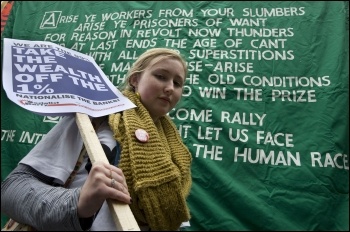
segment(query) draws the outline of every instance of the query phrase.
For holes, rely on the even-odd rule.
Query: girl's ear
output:
[[[139,75],[135,74],[131,76],[129,80],[129,84],[135,88],[138,86],[139,79]]]

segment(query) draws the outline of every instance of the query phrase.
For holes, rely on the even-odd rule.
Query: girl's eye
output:
[[[177,81],[174,81],[174,85],[178,87],[182,87],[182,83]]]
[[[156,77],[161,80],[164,80],[165,78],[166,77],[160,74],[155,74],[155,78]]]
[[[154,74],[154,76],[158,79],[162,81],[167,81],[168,79],[169,78],[165,75],[159,74]],[[181,88],[183,85],[183,83],[181,81],[177,80],[173,80],[174,86],[179,87]]]

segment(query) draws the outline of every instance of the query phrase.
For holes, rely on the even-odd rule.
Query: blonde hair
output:
[[[185,73],[185,78],[186,78],[188,70],[187,69],[187,65],[184,57],[175,50],[167,48],[153,48],[146,51],[142,54],[137,59],[129,70],[126,75],[125,81],[121,84],[118,87],[119,90],[135,90],[132,88],[134,87],[129,84],[130,78],[136,74],[142,73],[150,64],[153,60],[155,60],[154,64],[155,64],[164,59],[170,58],[175,59],[181,62],[183,66]]]

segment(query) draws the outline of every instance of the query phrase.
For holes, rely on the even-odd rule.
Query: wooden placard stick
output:
[[[109,163],[109,162],[98,139],[98,138],[88,115],[81,113],[76,113],[76,121],[85,146],[92,164],[97,161],[101,161],[105,163]],[[124,231],[141,231],[128,204],[122,203],[118,201],[111,199],[107,199],[107,202],[117,228],[117,230]]]

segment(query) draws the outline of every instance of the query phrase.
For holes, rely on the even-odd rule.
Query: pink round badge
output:
[[[144,142],[148,142],[149,138],[149,136],[147,132],[145,130],[141,129],[137,129],[135,132],[135,135],[137,139],[141,142],[146,143]]]

